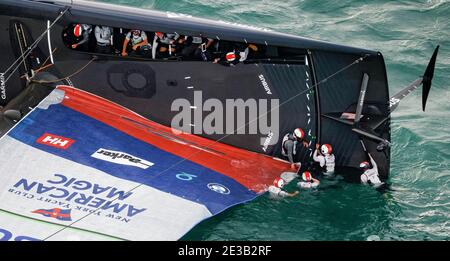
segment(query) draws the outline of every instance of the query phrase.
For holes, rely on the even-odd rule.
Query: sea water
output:
[[[439,0],[406,1],[294,0],[273,1],[269,0],[120,0],[101,0],[106,2],[164,11],[188,14],[194,16],[255,26],[321,40],[380,51],[385,59],[391,96],[422,74],[436,45],[442,46],[436,64],[435,77],[425,113],[421,111],[421,99],[420,90],[407,97],[392,115],[392,150],[391,173],[388,182],[392,189],[381,194],[370,187],[331,180],[324,180],[320,190],[301,193],[298,197],[277,201],[272,200],[265,195],[252,202],[234,207],[217,216],[203,222],[181,239],[186,240],[450,240],[450,232],[450,1]],[[291,184],[286,188],[293,191],[296,185]]]

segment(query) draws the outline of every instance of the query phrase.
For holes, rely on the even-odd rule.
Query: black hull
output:
[[[361,122],[361,127],[374,128],[375,133],[390,142],[390,124],[389,93],[383,56],[378,52],[327,43],[294,36],[251,29],[198,19],[182,17],[173,18],[164,13],[113,7],[96,3],[75,2],[75,4],[51,30],[50,48],[46,37],[40,42],[33,56],[40,57],[41,62],[49,57],[51,49],[58,48],[53,54],[55,64],[45,70],[61,78],[74,74],[63,82],[113,101],[153,121],[169,126],[177,112],[172,111],[171,106],[174,100],[184,98],[194,105],[194,91],[202,91],[203,100],[214,98],[223,102],[227,99],[278,99],[281,104],[278,141],[275,145],[264,147],[263,143],[268,134],[199,134],[199,135],[241,148],[281,158],[281,140],[284,135],[297,127],[302,127],[307,133],[307,139],[311,141],[309,148],[302,148],[298,156],[300,161],[310,161],[316,143],[331,143],[339,166],[356,167],[367,158],[360,141],[362,139],[378,164],[381,178],[386,179],[389,173],[390,157],[390,147],[381,152],[376,150],[377,142],[358,136],[347,122],[336,120],[336,115],[355,110],[364,72],[370,76],[363,114],[372,115]],[[138,28],[150,31],[176,32],[193,35],[200,33],[204,36],[223,40],[256,43],[288,49],[302,56],[303,60],[270,64],[266,61],[241,63],[234,67],[227,67],[203,61],[169,61],[129,58],[80,52],[68,49],[62,39],[63,29],[73,23],[99,24],[126,28]],[[20,54],[16,37],[10,34],[15,23],[23,25],[26,37],[34,41],[47,27],[47,20],[53,21],[64,8],[64,4],[53,4],[30,1],[8,1],[0,1],[0,24],[2,32],[10,32],[1,34],[0,51],[2,58],[0,62],[0,72],[4,71]],[[22,66],[6,84],[7,98],[3,103],[7,104],[25,88],[25,79],[19,77],[27,73],[26,68]],[[144,80],[143,87],[132,88],[131,74],[139,74]],[[326,81],[322,81],[361,57],[365,59]],[[261,74],[270,86],[270,95],[261,83]],[[306,92],[292,99],[297,93]],[[30,61],[29,67],[37,66]],[[385,119],[381,124],[376,119]],[[209,113],[203,113],[202,118],[206,117]],[[239,124],[235,120],[234,129]]]

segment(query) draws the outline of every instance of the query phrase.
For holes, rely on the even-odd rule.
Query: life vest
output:
[[[111,28],[106,26],[102,26],[101,28],[100,26],[100,34],[102,39],[109,40],[112,34]]]
[[[361,176],[361,181],[364,183],[368,183],[374,185],[380,184],[382,183],[379,177],[377,169],[373,168],[371,169],[367,169]]]
[[[314,188],[318,187],[318,183],[314,182],[307,182],[301,181],[297,183],[297,186],[301,188],[306,189]]]
[[[280,198],[288,196],[288,193],[284,191],[280,188],[276,187],[272,185],[273,186],[269,186],[268,190],[271,198]]]
[[[296,148],[297,142],[296,140],[291,133],[287,133],[283,138],[282,143],[282,155],[284,156],[288,156],[287,151],[285,147],[285,143],[289,140],[290,140],[294,141],[293,154],[294,155],[296,155]]]
[[[144,41],[144,37],[142,36],[142,32],[141,34],[137,35],[132,34],[130,39],[133,46],[138,44]]]
[[[97,40],[97,45],[104,46],[106,46],[110,44],[111,37],[112,35],[112,31],[110,27],[106,26],[98,26],[98,30],[96,27],[96,37],[98,37]],[[98,31],[98,36],[97,34]]]
[[[145,32],[141,30],[139,30],[139,34],[138,35],[134,35],[132,31],[128,32],[127,36],[126,34],[126,40],[127,38],[130,42],[132,46],[133,46],[140,43],[144,41],[144,39],[147,39],[147,36]]]
[[[326,173],[330,173],[334,172],[335,166],[335,158],[334,154],[330,154],[332,155],[326,155],[324,156],[325,162],[325,167]]]

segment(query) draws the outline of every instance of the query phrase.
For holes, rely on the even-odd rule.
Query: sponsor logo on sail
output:
[[[32,211],[32,213],[40,214],[46,217],[54,218],[59,220],[66,221],[71,221],[71,209],[66,209],[55,208],[51,209],[40,209]]]
[[[185,181],[190,181],[197,177],[196,175],[191,174],[183,172],[176,175],[176,177],[177,179]]]
[[[29,179],[29,177],[21,178],[12,186],[6,191],[13,195],[31,203],[23,205],[30,207],[30,213],[37,216],[39,215],[64,221],[70,221],[73,215],[81,213],[92,213],[90,215],[106,219],[103,221],[112,220],[123,223],[128,223],[132,222],[133,217],[145,212],[148,208],[139,207],[135,205],[136,199],[132,199],[133,195],[132,191],[125,190],[110,185],[97,183],[87,180],[61,174],[54,174],[46,179],[37,180]],[[36,209],[35,204],[39,204],[40,208]],[[0,229],[0,240],[2,238]]]
[[[28,236],[19,235],[15,235],[13,232],[6,229],[0,227],[0,241],[40,241],[40,239],[38,239]]]
[[[4,73],[0,73],[0,97],[2,100],[6,100],[7,96],[6,98],[6,84],[5,80]]]
[[[76,141],[71,139],[56,135],[47,133],[46,133],[36,140],[36,142],[45,145],[65,150],[69,148],[69,147]]]
[[[102,148],[101,148],[91,155],[91,157],[113,163],[137,167],[142,169],[146,169],[154,165],[154,163],[148,161],[129,154],[123,152],[104,149]]]
[[[217,183],[210,183],[206,186],[211,190],[218,193],[227,195],[230,194],[230,190],[228,188],[221,184]]]

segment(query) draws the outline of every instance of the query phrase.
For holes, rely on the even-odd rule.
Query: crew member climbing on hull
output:
[[[370,153],[368,153],[369,159],[370,157],[370,165],[369,163],[369,162],[365,161],[360,164],[360,168],[364,171],[363,174],[361,174],[360,178],[362,183],[365,184],[369,184],[374,186],[377,187],[383,184],[379,178],[378,168],[376,163]],[[372,167],[371,169],[370,166],[371,163]]]
[[[323,144],[321,147],[320,144],[316,144],[316,150],[314,151],[313,158],[315,162],[318,162],[323,171],[324,176],[325,175],[330,175],[334,174],[335,166],[335,157],[333,153],[332,155],[332,148],[330,144]],[[321,155],[319,155],[319,147],[322,149],[320,149]]]
[[[288,158],[289,162],[291,163],[291,167],[292,169],[296,169],[296,167],[300,168],[302,163],[298,162],[294,162],[295,158],[295,156],[297,153],[297,146],[299,142],[303,142],[302,143],[305,148],[308,147],[308,143],[304,138],[305,135],[303,130],[300,128],[296,128],[293,133],[288,133],[283,137],[282,144],[282,151],[281,151],[283,156]]]

